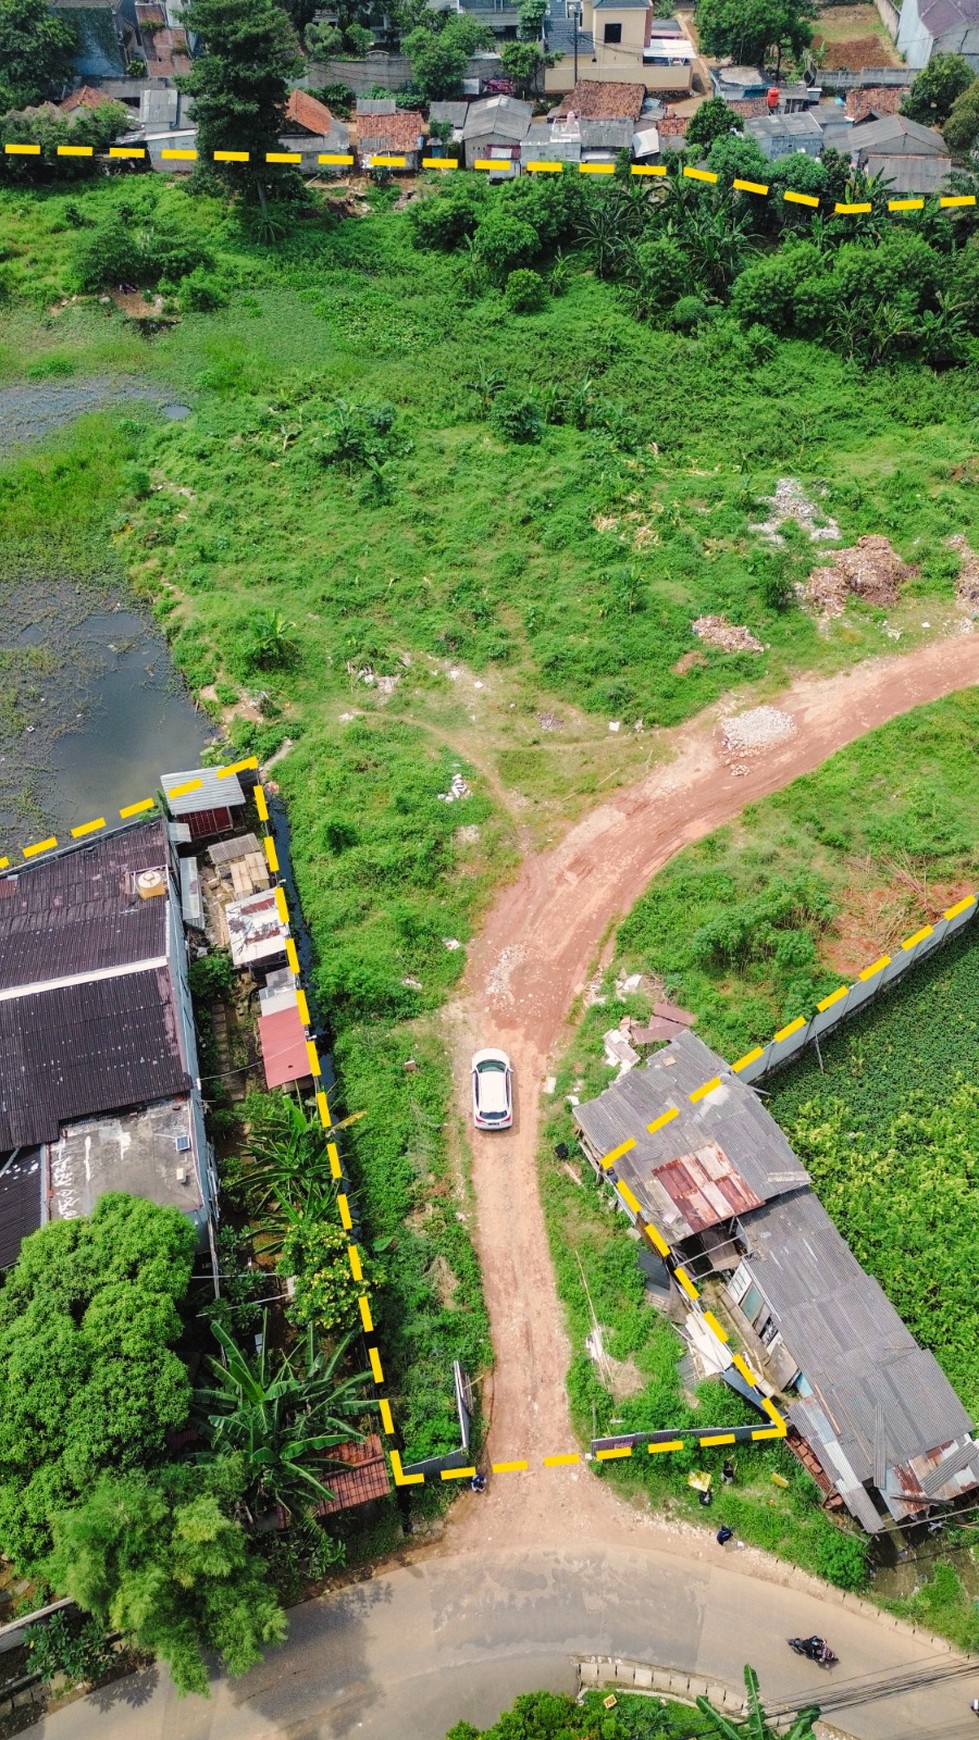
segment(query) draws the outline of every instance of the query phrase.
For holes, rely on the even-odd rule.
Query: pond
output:
[[[8,577],[3,589],[0,628],[0,853],[18,861],[21,846],[53,833],[61,840],[72,828],[101,815],[111,822],[121,808],[155,794],[162,772],[199,765],[202,748],[216,733],[175,672],[163,634],[144,616],[122,581],[80,581],[68,574],[39,572]],[[162,415],[174,419],[192,414],[187,406],[167,403],[167,394],[141,381],[96,379],[66,383],[26,383],[0,390],[0,454],[43,436],[82,413],[109,404],[152,400]]]

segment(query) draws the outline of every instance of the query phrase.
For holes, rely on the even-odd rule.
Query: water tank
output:
[[[145,870],[138,874],[136,880],[137,893],[143,900],[166,895],[166,878],[162,870]]]

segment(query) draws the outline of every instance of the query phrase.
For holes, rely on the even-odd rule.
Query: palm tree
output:
[[[256,1125],[251,1132],[251,1162],[228,1185],[229,1193],[246,1198],[252,1216],[262,1219],[284,1204],[299,1206],[306,1198],[312,1185],[329,1193],[331,1178],[322,1130],[308,1119],[301,1105],[288,1096],[277,1102],[274,1120]]]
[[[715,1710],[705,1697],[696,1698],[697,1709],[711,1720],[717,1740],[772,1740],[777,1730],[769,1724],[766,1711],[761,1701],[758,1676],[753,1668],[745,1665],[744,1677],[747,1694],[747,1715],[742,1719],[732,1719]],[[814,1725],[821,1713],[818,1706],[810,1706],[798,1712],[791,1728],[782,1734],[782,1740],[814,1740]]]
[[[195,1453],[195,1461],[204,1462],[232,1456],[243,1460],[251,1518],[279,1504],[291,1518],[294,1511],[308,1516],[318,1499],[332,1497],[323,1475],[338,1445],[363,1441],[364,1434],[353,1422],[368,1406],[365,1390],[371,1379],[367,1372],[343,1378],[340,1374],[352,1336],[345,1338],[329,1355],[317,1346],[312,1326],[292,1353],[273,1356],[268,1347],[266,1313],[260,1351],[250,1360],[218,1321],[211,1326],[225,1359],[210,1358],[211,1385],[195,1391],[193,1414],[207,1446]]]

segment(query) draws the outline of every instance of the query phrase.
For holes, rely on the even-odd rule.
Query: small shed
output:
[[[766,96],[770,82],[758,68],[742,66],[727,66],[709,69],[715,95],[727,101]]]
[[[236,775],[219,773],[217,769],[204,768],[160,775],[160,782],[171,816],[189,824],[192,841],[228,832],[234,824],[235,813],[246,804],[246,795]]]
[[[269,1089],[310,1078],[312,1073],[306,1043],[307,1037],[293,988],[290,1000],[285,993],[279,993],[277,1001],[283,1005],[261,1015],[257,1024],[266,1083]]]
[[[225,913],[233,965],[239,969],[261,966],[285,958],[288,926],[280,919],[275,890],[266,890],[227,906]]]
[[[335,118],[327,106],[306,91],[296,88],[290,92],[286,110],[285,121],[279,141],[282,151],[314,155],[320,153],[342,155],[349,153],[349,129]]]
[[[949,157],[900,155],[890,156],[866,156],[861,165],[868,178],[880,177],[891,195],[923,197],[939,192],[952,170],[952,161]]]
[[[463,131],[466,167],[471,169],[477,161],[515,151],[519,156],[519,148],[528,136],[533,118],[533,105],[507,96],[497,96],[481,100],[470,105]]]

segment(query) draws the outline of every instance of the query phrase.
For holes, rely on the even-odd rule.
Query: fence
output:
[[[430,1476],[445,1470],[459,1469],[470,1465],[471,1449],[472,1397],[470,1384],[459,1362],[454,1361],[453,1372],[461,1441],[459,1450],[405,1465],[402,1472],[405,1476],[417,1475]]]
[[[334,59],[311,63],[303,83],[308,89],[317,90],[335,83],[343,84],[360,97],[376,86],[395,91],[408,86],[411,76],[410,62],[404,56],[375,53],[360,60]],[[467,64],[466,79],[487,79],[501,76],[501,65],[498,55],[473,57]]]
[[[961,901],[933,925],[924,927],[904,942],[895,956],[884,955],[865,969],[851,986],[841,988],[823,1001],[809,1020],[801,1017],[778,1032],[768,1044],[758,1049],[737,1071],[740,1078],[749,1082],[756,1081],[789,1061],[808,1046],[833,1030],[843,1021],[869,1004],[885,989],[901,978],[923,958],[936,950],[951,936],[962,930],[976,916],[977,898],[973,895]]]
[[[908,87],[916,76],[914,69],[907,67],[869,67],[856,72],[821,69],[819,75],[819,81],[822,88],[862,88],[878,86]]]

